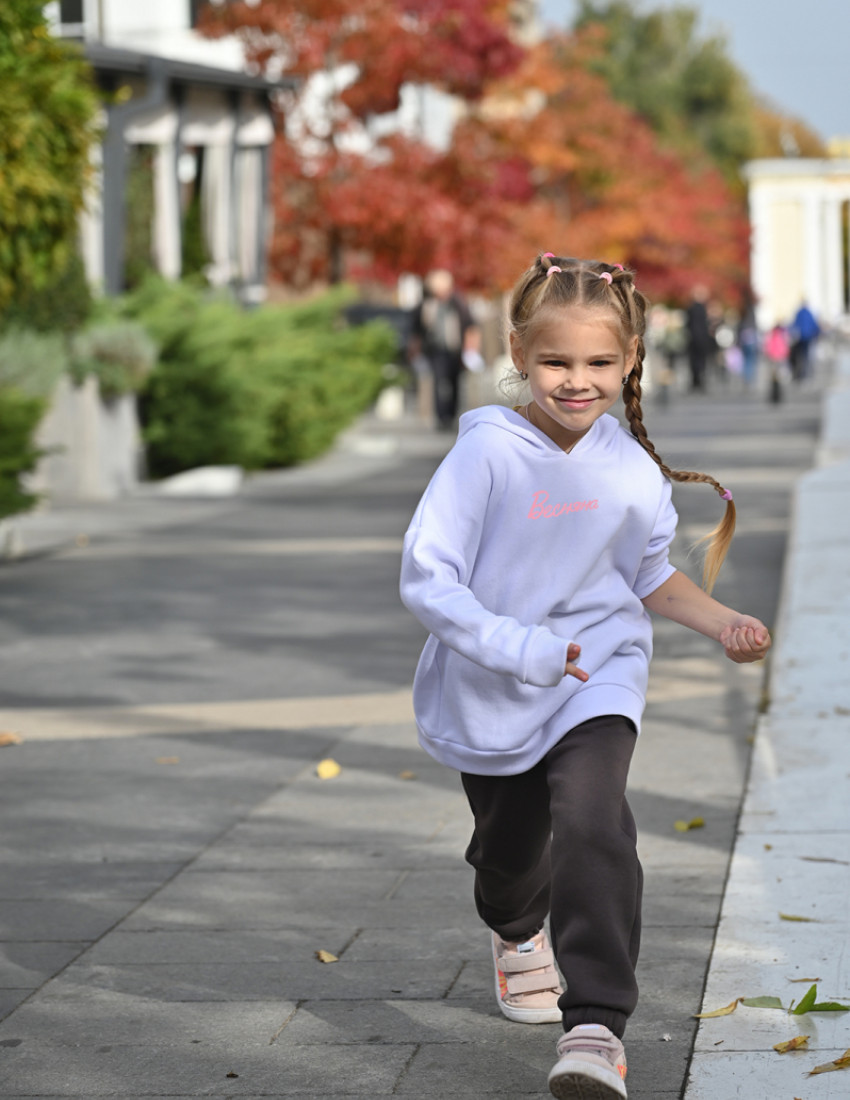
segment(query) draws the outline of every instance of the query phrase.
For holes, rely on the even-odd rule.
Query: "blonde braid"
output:
[[[643,423],[641,379],[645,352],[643,341],[639,339],[638,350],[635,365],[623,388],[623,397],[626,416],[632,433],[640,445],[659,467],[666,477],[680,483],[705,483],[711,485],[726,501],[726,510],[718,526],[697,542],[697,546],[704,542],[708,543],[703,568],[703,587],[708,593],[712,590],[734,535],[736,523],[736,507],[731,497],[720,483],[710,475],[691,471],[681,471],[670,468],[657,453]]]

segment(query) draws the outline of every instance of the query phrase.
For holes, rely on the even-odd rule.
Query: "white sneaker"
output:
[[[551,1071],[548,1080],[550,1091],[557,1100],[626,1100],[626,1059],[622,1042],[606,1027],[594,1024],[576,1025],[557,1042],[558,1061]]]
[[[558,998],[564,993],[555,965],[554,956],[545,933],[542,930],[529,940],[521,942],[504,941],[494,931],[492,941],[496,994],[500,1009],[508,1019],[526,1024],[561,1023],[562,1015],[558,1007]]]

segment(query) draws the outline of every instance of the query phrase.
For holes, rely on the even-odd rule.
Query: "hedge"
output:
[[[396,337],[383,321],[354,327],[347,324],[341,312],[353,294],[349,288],[331,291],[306,303],[243,310],[229,298],[211,296],[201,288],[151,280],[118,304],[122,315],[141,321],[159,347],[159,360],[141,391],[140,409],[151,476],[166,476],[198,465],[233,464],[249,469],[292,465],[316,457],[329,447],[341,430],[374,401],[384,382],[384,366],[396,353]]]

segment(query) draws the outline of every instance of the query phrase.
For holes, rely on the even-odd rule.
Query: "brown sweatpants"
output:
[[[595,717],[571,730],[528,772],[510,776],[485,776],[462,773],[462,782],[474,816],[474,832],[465,857],[475,869],[475,902],[484,922],[506,940],[523,940],[538,932],[549,914],[552,945],[567,988],[559,1002],[565,1031],[580,1023],[602,1023],[621,1038],[638,997],[635,973],[640,941],[642,870],[637,856],[635,822],[625,796],[627,774],[637,738],[633,724],[621,715]]]

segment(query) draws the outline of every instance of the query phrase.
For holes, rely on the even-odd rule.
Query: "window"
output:
[[[78,25],[84,23],[84,0],[60,0],[60,23],[64,25],[73,24]]]

